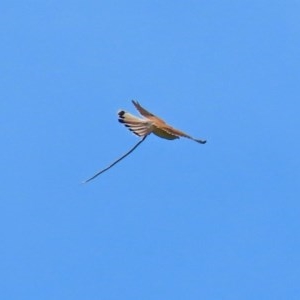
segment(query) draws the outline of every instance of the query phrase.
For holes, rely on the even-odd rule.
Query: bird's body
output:
[[[136,101],[131,101],[139,112],[144,118],[140,118],[133,115],[122,110],[118,112],[119,118],[119,122],[123,123],[130,130],[137,135],[141,137],[148,135],[152,133],[160,137],[165,139],[172,140],[177,139],[181,137],[185,137],[193,140],[197,142],[203,144],[207,142],[204,140],[196,139],[185,133],[177,129],[176,129],[169,125],[162,119],[154,115],[145,109]]]

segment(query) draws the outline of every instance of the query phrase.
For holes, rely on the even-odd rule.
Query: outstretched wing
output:
[[[166,123],[165,121],[158,117],[154,115],[145,109],[136,101],[132,100],[132,102],[141,115],[148,119],[148,120],[152,122],[151,132],[160,137],[163,138],[170,140],[176,139],[182,137],[188,138],[202,144],[206,144],[206,140],[198,139],[194,138],[191,136],[179,130],[174,128]]]
[[[151,113],[144,108],[136,101],[132,100],[132,102],[135,107],[139,112],[141,115],[148,119],[151,119],[149,120],[155,119],[160,122],[165,123],[165,121]]]
[[[206,143],[206,140],[198,139],[194,138],[191,136],[185,133],[184,132],[174,128],[167,124],[164,125],[166,126],[162,126],[156,127],[159,130],[166,133],[170,136],[174,136],[175,137],[170,139],[180,138],[178,137],[184,137],[195,141],[199,143],[204,144]],[[164,137],[158,134],[156,128],[153,132],[153,133],[162,137]],[[153,125],[155,126],[155,124]]]
[[[152,129],[151,131],[152,123],[148,120],[139,118],[129,113],[122,110],[118,112],[119,119],[118,117],[119,122],[123,124],[131,131],[138,136],[141,137],[145,136],[151,133]]]

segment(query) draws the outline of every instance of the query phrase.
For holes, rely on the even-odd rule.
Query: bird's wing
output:
[[[163,138],[172,140],[181,137],[185,137],[193,140],[199,143],[204,144],[206,143],[206,140],[198,139],[194,138],[191,136],[179,130],[174,128],[166,123],[165,121],[158,117],[154,115],[145,109],[136,101],[132,100],[132,102],[136,108],[140,113],[143,116],[152,122],[152,132],[157,135]]]
[[[119,119],[118,117],[119,122],[124,124],[127,128],[135,134],[140,137],[146,136],[152,132],[152,124],[153,123],[148,120],[139,118],[129,113],[122,110],[118,112]]]
[[[158,136],[165,139],[170,140],[178,139],[180,137],[177,135],[175,135],[164,129],[165,128],[160,126],[158,127],[157,125],[153,125],[153,133]]]
[[[166,124],[163,126],[157,126],[154,124],[155,127],[158,128],[162,131],[166,133],[171,136],[175,136],[175,138],[183,137],[188,138],[202,144],[205,144],[206,142],[206,140],[197,139],[185,133],[184,132],[174,128],[167,124]],[[153,132],[155,133],[155,129]]]
[[[132,102],[135,107],[139,112],[141,115],[148,119],[151,119],[149,120],[155,119],[163,123],[165,123],[165,121],[151,113],[145,109],[136,101],[132,100]]]

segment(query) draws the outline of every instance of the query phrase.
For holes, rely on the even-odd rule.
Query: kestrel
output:
[[[205,140],[196,139],[185,133],[168,125],[165,121],[158,117],[154,115],[145,109],[137,102],[132,100],[135,107],[144,118],[140,118],[133,115],[122,110],[118,112],[119,122],[124,124],[131,131],[140,137],[143,137],[153,133],[158,136],[165,139],[172,140],[177,139],[181,137],[185,137],[193,140],[204,145],[207,141]]]
[[[136,101],[132,100],[133,104],[138,111],[144,118],[137,117],[123,110],[118,111],[118,121],[126,126],[131,131],[138,136],[142,138],[136,145],[121,157],[115,161],[110,165],[104,169],[100,171],[93,176],[87,180],[82,183],[88,182],[112,167],[136,149],[146,138],[146,137],[152,133],[160,137],[165,139],[172,140],[182,137],[188,138],[197,142],[201,144],[205,144],[207,140],[196,139],[185,133],[168,125],[165,121],[158,117],[154,115],[145,109]]]

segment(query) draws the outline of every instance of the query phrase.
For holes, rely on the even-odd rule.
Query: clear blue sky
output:
[[[300,1],[49,1],[10,1],[1,2],[0,17],[1,45],[0,49],[1,75],[0,103],[1,115],[1,189],[0,232],[1,241],[0,298],[5,300],[96,299],[110,300],[155,299],[220,299],[224,300],[243,299],[300,299],[300,162],[299,119],[300,45]],[[139,139],[117,122],[117,109],[123,109],[134,112],[131,99],[136,99],[148,109],[173,125],[196,137],[208,139],[205,146],[186,139],[168,141],[151,135],[134,153],[108,172],[85,186],[80,183],[128,150]]]

